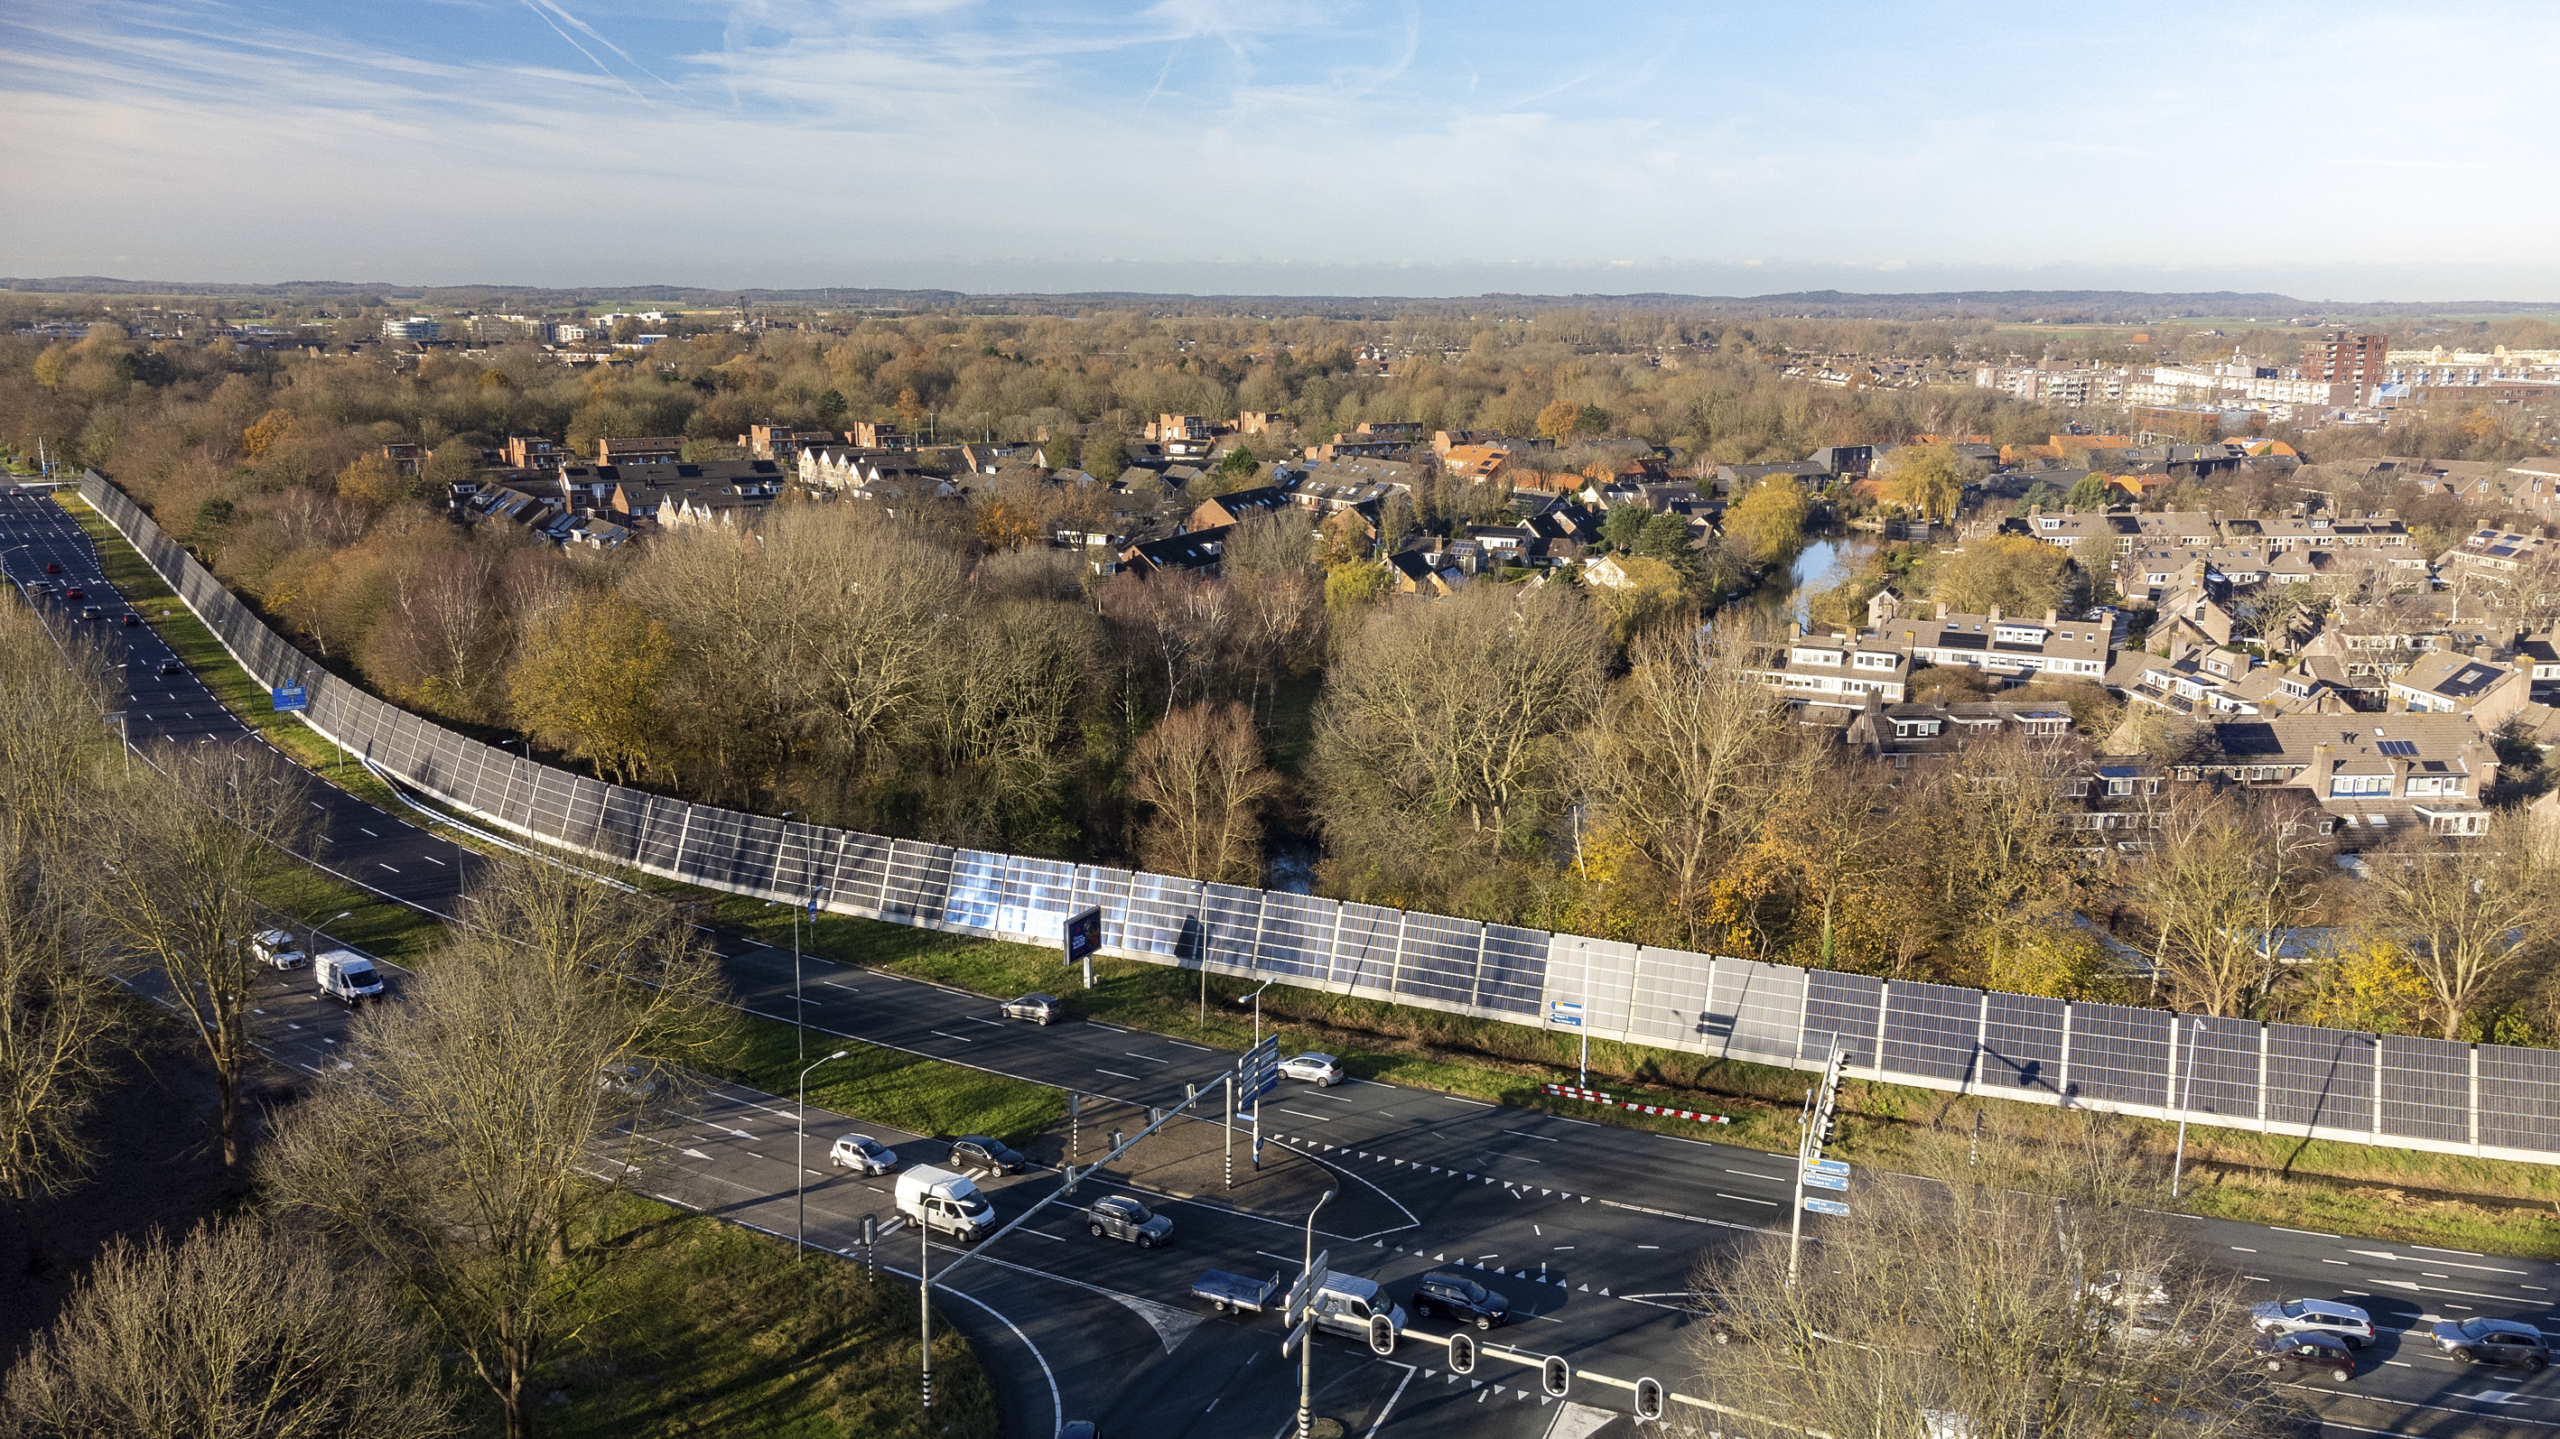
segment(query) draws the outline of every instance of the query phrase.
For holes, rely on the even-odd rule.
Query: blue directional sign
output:
[[[1102,947],[1102,918],[1100,909],[1095,906],[1064,920],[1065,960],[1070,967],[1090,958]]]
[[[1807,1166],[1807,1174],[1819,1173],[1827,1175],[1846,1176],[1851,1172],[1849,1167],[1844,1161],[1821,1159],[1810,1162]]]
[[[1801,1176],[1806,1187],[1844,1192],[1848,1189],[1848,1179],[1846,1175],[1825,1174],[1809,1170]]]
[[[1551,1002],[1550,1023],[1558,1026],[1579,1028],[1583,1026],[1584,1006],[1578,1002],[1558,1001]]]
[[[301,712],[309,709],[307,689],[297,682],[274,687],[271,693],[274,712]]]
[[[1807,1212],[1837,1217],[1848,1217],[1851,1211],[1847,1204],[1835,1201],[1808,1196],[1804,1201],[1804,1207]]]
[[[1238,1066],[1239,1103],[1250,1103],[1275,1089],[1278,1083],[1278,1037],[1274,1036],[1263,1041],[1243,1056]]]

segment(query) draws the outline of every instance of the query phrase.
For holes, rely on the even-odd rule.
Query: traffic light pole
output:
[[[1830,1135],[1845,1054],[1834,1039],[1819,1090],[1808,1090],[1801,1128],[1797,1167],[1794,1179],[1787,1276],[1790,1291],[1797,1282],[1808,1173],[1821,1161]]]

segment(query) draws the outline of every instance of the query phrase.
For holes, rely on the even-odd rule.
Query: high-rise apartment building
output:
[[[2360,391],[2383,382],[2388,348],[2387,336],[2376,334],[2356,334],[2340,331],[2301,343],[2302,379],[2353,385]]]

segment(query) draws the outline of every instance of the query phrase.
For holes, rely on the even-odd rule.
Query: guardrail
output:
[[[399,782],[510,833],[684,883],[956,933],[1056,945],[1068,913],[1100,907],[1106,953],[1536,1027],[1563,1028],[1656,1048],[1818,1071],[1836,1041],[1854,1076],[1938,1090],[2281,1134],[2542,1163],[2560,1163],[2560,1052],[2197,1016],[1819,971],[1064,861],[984,852],[791,822],[699,805],[578,776],[461,736],[391,705],[330,673],[266,625],[103,475],[91,470],[80,493],[144,556],[251,675],[267,686],[304,685],[309,726]]]

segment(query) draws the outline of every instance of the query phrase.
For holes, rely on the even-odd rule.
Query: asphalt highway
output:
[[[1263,1104],[1263,1165],[1255,1170],[1239,1128],[1230,1190],[1215,1097],[1081,1187],[1075,1207],[1109,1192],[1134,1194],[1176,1219],[1174,1244],[1152,1252],[1086,1234],[1070,1206],[1055,1204],[960,1267],[939,1301],[996,1375],[1009,1435],[1048,1439],[1060,1419],[1097,1419],[1106,1434],[1280,1436],[1294,1413],[1297,1364],[1280,1362],[1276,1319],[1212,1315],[1187,1289],[1205,1266],[1264,1276],[1297,1268],[1309,1209],[1329,1190],[1313,1234],[1337,1270],[1378,1278],[1403,1305],[1419,1272],[1458,1264],[1513,1301],[1514,1322],[1492,1334],[1472,1376],[1449,1372],[1445,1321],[1419,1320],[1390,1357],[1329,1337],[1316,1343],[1317,1408],[1358,1434],[1575,1436],[1628,1431],[1632,1381],[1651,1375],[1677,1395],[1699,1395],[1683,1281],[1702,1252],[1787,1223],[1789,1159],[1715,1142],[1629,1130],[1357,1079],[1330,1090],[1288,1082]],[[2435,1318],[2518,1317],[2560,1334],[2560,1265],[2191,1218],[2194,1238],[2266,1298],[2331,1297],[2368,1307],[2382,1332],[2349,1384],[2303,1381],[2290,1387],[2333,1431],[2456,1438],[2560,1432],[2560,1377],[2471,1369],[2437,1355],[2425,1329]],[[993,999],[878,971],[806,958],[796,1003],[790,952],[720,933],[713,938],[741,1007],[824,1035],[854,1038],[1062,1088],[1085,1098],[1078,1163],[1092,1162],[1111,1127],[1136,1132],[1145,1106],[1169,1106],[1231,1071],[1234,1054],[1072,1017],[1073,992],[1060,966],[1071,1018],[1046,1028],[1002,1019]],[[638,1183],[665,1198],[787,1236],[795,1233],[794,1177],[806,1178],[806,1238],[843,1262],[860,1262],[861,1220],[891,1221],[888,1183],[828,1168],[825,1147],[838,1133],[868,1132],[910,1160],[941,1161],[944,1144],[812,1109],[806,1168],[793,1160],[798,1119],[789,1100],[720,1087],[678,1134],[655,1136]],[[190,673],[158,674],[169,653],[147,625],[128,629],[83,531],[47,499],[0,499],[0,566],[12,580],[83,588],[84,601],[36,596],[56,626],[95,625],[126,670],[128,731],[135,744],[256,741]],[[357,884],[435,913],[447,912],[477,853],[340,789],[314,785],[326,837],[317,862]],[[278,1061],[312,1073],[338,1065],[346,1015],[299,971],[276,976],[260,996],[261,1040]],[[1035,1147],[1030,1172],[984,1182],[1005,1222],[1057,1190],[1065,1137]],[[885,1275],[911,1283],[919,1236],[900,1225],[873,1256]],[[1578,1373],[1563,1401],[1539,1393],[1536,1360],[1561,1353]],[[929,1258],[937,1274],[961,1255],[937,1243]]]

